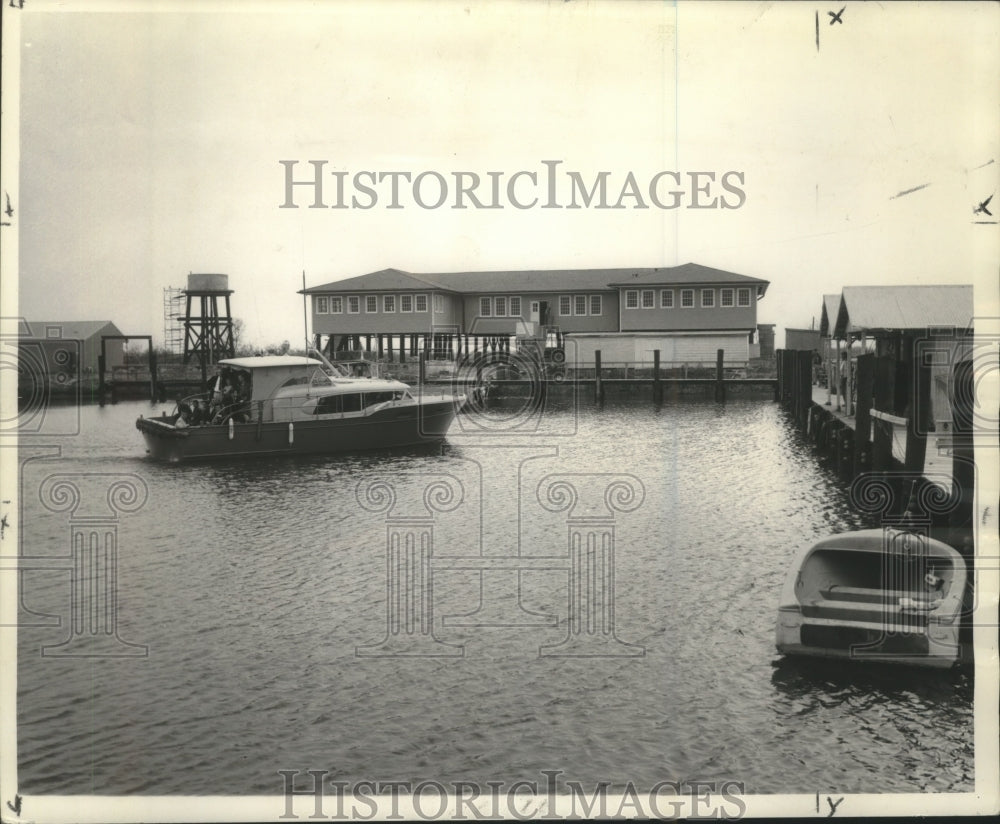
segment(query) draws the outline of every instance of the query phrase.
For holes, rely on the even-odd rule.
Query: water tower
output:
[[[190,273],[184,293],[186,297],[186,309],[184,317],[185,338],[183,363],[188,363],[193,356],[197,357],[202,369],[203,381],[207,373],[207,366],[222,358],[236,356],[229,296],[234,292],[228,288],[228,274],[198,274]]]

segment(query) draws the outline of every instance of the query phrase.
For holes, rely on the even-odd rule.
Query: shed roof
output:
[[[48,339],[87,340],[98,334],[119,335],[123,334],[111,320],[102,320],[100,321],[28,321],[19,325],[18,335],[22,338],[41,339]],[[49,336],[49,330],[58,329],[60,334]]]
[[[974,309],[972,285],[910,285],[906,286],[852,286],[843,288],[834,332],[836,337],[843,337],[852,331],[917,330],[938,326],[966,329],[972,324]]]
[[[687,262],[677,267],[538,270],[498,270],[492,271],[413,274],[394,268],[307,288],[305,294],[359,291],[386,291],[436,288],[459,293],[475,294],[500,290],[523,292],[545,292],[579,290],[605,290],[636,285],[664,285],[712,283],[751,285],[766,289],[769,281]]]

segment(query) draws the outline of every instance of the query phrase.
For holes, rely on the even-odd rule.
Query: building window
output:
[[[670,289],[665,289],[660,291],[660,308],[674,308],[674,292]]]
[[[683,289],[681,292],[681,308],[690,308],[694,307],[694,290],[690,289]]]
[[[439,294],[435,293],[434,296],[434,313],[443,313],[444,309],[444,303],[443,296]]]
[[[518,296],[512,296],[509,300],[509,312],[511,317],[521,317],[521,298]]]
[[[316,314],[329,314],[329,297],[318,297],[315,299],[316,303]]]
[[[751,305],[750,296],[750,290],[747,288],[740,288],[737,293],[738,303],[738,307],[748,307]]]
[[[642,290],[642,309],[649,309],[654,308],[654,290]]]
[[[343,300],[340,296],[330,297],[330,314],[341,314],[343,311]]]
[[[488,317],[492,316],[492,312],[491,299],[488,297],[480,297],[480,317]]]
[[[724,288],[720,290],[720,305],[724,308],[730,308],[734,306],[734,290],[731,288]]]
[[[633,309],[638,307],[638,291],[634,290],[627,290],[625,294],[626,301],[625,302],[626,308]]]
[[[413,296],[408,294],[400,295],[400,313],[411,313],[413,310]]]
[[[701,289],[701,306],[704,308],[711,308],[715,306],[715,289]]]
[[[350,296],[347,298],[348,302],[348,313],[352,314],[356,314],[360,312],[360,296]]]
[[[602,314],[602,295],[590,295],[590,314],[593,316],[598,316]]]
[[[414,296],[415,302],[415,312],[427,312],[428,308],[427,294],[418,294]]]
[[[579,316],[587,314],[587,297],[584,295],[576,295],[574,298],[574,314]]]
[[[506,297],[496,297],[494,300],[494,315],[498,317],[507,317],[507,301]]]
[[[567,295],[562,295],[559,299],[559,312],[560,316],[567,316],[571,315],[571,298]]]
[[[367,295],[366,300],[365,309],[366,313],[377,313],[378,309],[378,303],[377,296],[373,295]]]
[[[395,313],[395,295],[384,295],[383,298],[383,311],[386,313]]]

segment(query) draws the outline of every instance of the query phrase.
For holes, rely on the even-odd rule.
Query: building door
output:
[[[540,301],[540,323],[544,326],[550,325],[549,310],[549,303],[546,301]]]
[[[538,323],[540,320],[540,306],[539,301],[530,301],[530,316],[529,320],[534,323]]]

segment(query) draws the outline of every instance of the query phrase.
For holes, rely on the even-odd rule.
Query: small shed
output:
[[[820,350],[820,334],[819,330],[813,329],[805,329],[789,328],[785,327],[785,348],[789,350],[808,351],[813,351],[818,353]]]
[[[75,376],[97,373],[102,336],[122,335],[120,329],[111,321],[29,321],[20,324],[18,335],[19,347],[30,345],[37,356],[44,356],[46,367],[50,372],[58,371]],[[105,347],[108,370],[125,363],[125,340],[113,340],[107,342]]]

